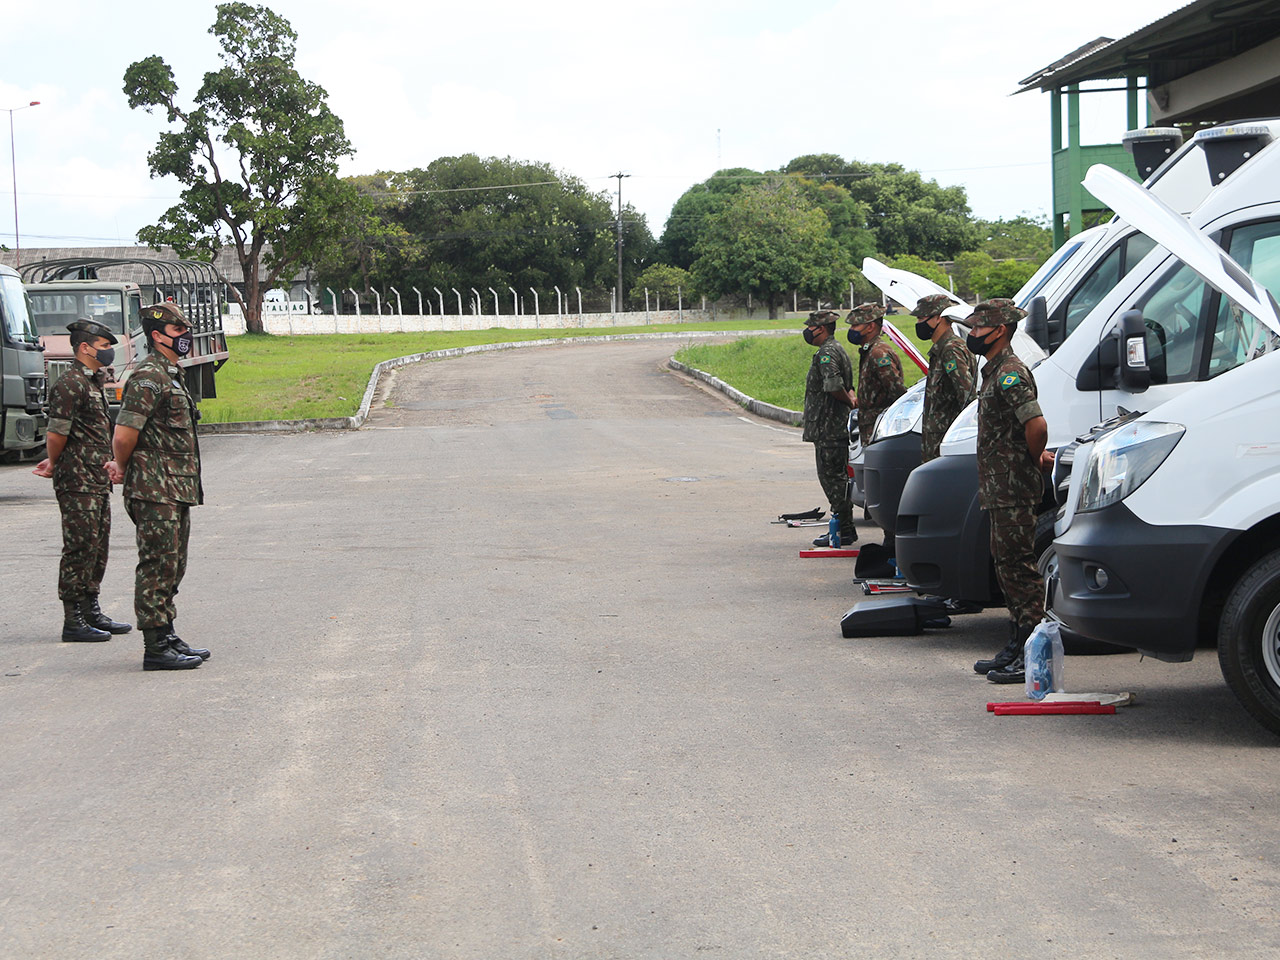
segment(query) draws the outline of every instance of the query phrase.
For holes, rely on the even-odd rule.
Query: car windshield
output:
[[[0,312],[5,332],[8,338],[15,341],[23,341],[34,337],[25,292],[19,277],[4,275],[0,277]]]
[[[67,325],[79,319],[87,317],[102,323],[115,334],[124,334],[124,317],[123,298],[120,292],[86,291],[69,290],[56,292],[38,292],[31,295],[32,311],[37,331],[42,336],[68,334]]]

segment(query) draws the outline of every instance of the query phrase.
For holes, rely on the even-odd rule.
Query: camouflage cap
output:
[[[107,326],[100,322],[89,318],[81,318],[67,325],[68,332],[74,333],[83,333],[95,338],[103,338],[113,345],[119,341]]]
[[[839,319],[839,315],[836,311],[828,310],[811,312],[805,322],[806,326],[830,326],[836,324]]]
[[[945,294],[940,293],[927,296],[920,299],[912,311],[913,316],[920,319],[938,316],[947,308],[954,305],[955,301]]]
[[[879,304],[870,302],[861,304],[853,308],[846,317],[846,321],[851,325],[856,324],[880,322],[885,314],[884,307]]]
[[[1007,298],[996,298],[983,301],[976,305],[966,321],[970,327],[1007,325],[1016,326],[1019,321],[1026,316],[1026,311],[1016,306],[1012,300]]]
[[[174,324],[189,327],[189,324],[182,310],[173,302],[166,301],[145,306],[142,310],[142,319],[146,325],[157,326],[168,324]]]

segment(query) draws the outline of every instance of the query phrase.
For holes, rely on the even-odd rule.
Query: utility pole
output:
[[[616,310],[621,311],[623,302],[623,261],[622,256],[623,246],[622,223],[621,190],[621,182],[624,177],[629,177],[629,174],[619,172],[611,176],[617,178],[618,182],[617,193],[616,247],[617,257],[617,269]]]

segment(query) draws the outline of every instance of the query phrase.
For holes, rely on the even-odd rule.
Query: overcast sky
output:
[[[601,191],[614,189],[613,172],[627,172],[622,196],[645,214],[656,237],[678,195],[721,167],[775,168],[804,153],[828,152],[865,161],[899,162],[945,184],[965,184],[975,215],[990,218],[1045,212],[1050,205],[1048,95],[1010,95],[1019,80],[1096,36],[1122,37],[1176,9],[1178,0],[1080,0],[1056,8],[1007,0],[766,2],[762,0],[652,0],[644,4],[478,0],[462,3],[307,0],[275,0],[267,5],[290,20],[299,35],[297,66],[304,77],[323,85],[357,152],[341,166],[344,175],[424,166],[437,157],[469,152],[550,163]],[[128,243],[177,198],[175,182],[149,179],[145,157],[164,126],[162,117],[128,109],[121,87],[126,65],[157,52],[174,68],[183,103],[189,103],[204,72],[218,66],[213,2],[0,1],[4,25],[0,109],[41,101],[14,114],[19,222],[23,247]],[[1126,124],[1122,93],[1087,97],[1083,115],[1086,142],[1116,141]],[[0,161],[0,243],[13,246],[12,168],[5,150]]]

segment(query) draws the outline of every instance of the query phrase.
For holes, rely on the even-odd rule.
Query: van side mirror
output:
[[[1077,388],[1083,391],[1097,391],[1109,389],[1122,389],[1132,393],[1142,393],[1149,387],[1151,380],[1146,348],[1146,329],[1141,310],[1130,310],[1123,314],[1119,323],[1104,336],[1082,366],[1076,380]]]
[[[1037,296],[1029,303],[1025,331],[1043,350],[1050,350],[1046,300],[1043,296]]]
[[[1146,340],[1146,330],[1142,310],[1127,310],[1122,316],[1120,322],[1120,349],[1119,380],[1124,389],[1133,393],[1143,393],[1151,384],[1151,374],[1147,359]]]

